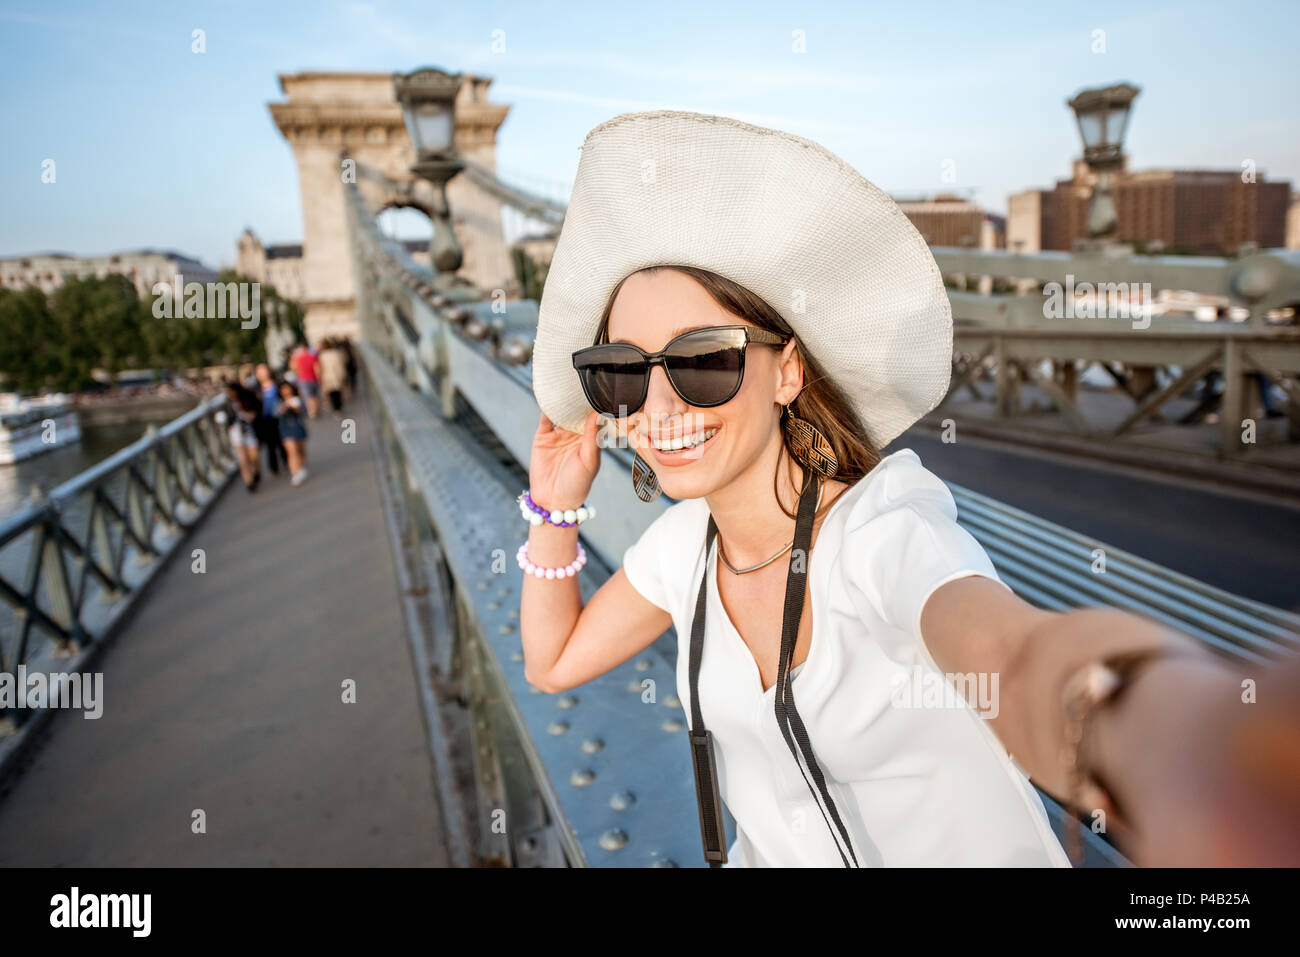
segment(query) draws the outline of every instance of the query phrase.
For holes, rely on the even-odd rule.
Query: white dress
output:
[[[941,584],[973,573],[1000,580],[979,542],[958,524],[950,490],[907,448],[891,454],[837,499],[823,520],[808,562],[812,634],[808,657],[792,674],[793,697],[861,866],[1071,866],[1049,823],[1041,799],[979,711],[995,715],[997,676],[971,676],[979,712],[947,684],[920,637],[919,622],[924,601]],[[833,835],[778,727],[774,712],[774,687],[763,692],[758,667],[718,597],[716,541],[708,556],[707,616],[699,683],[703,721],[714,736],[720,795],[738,825],[726,866],[843,866]],[[703,498],[683,500],[666,509],[623,555],[624,572],[637,591],[672,615],[679,641],[676,684],[688,724],[691,713],[687,651],[701,573],[709,507]]]

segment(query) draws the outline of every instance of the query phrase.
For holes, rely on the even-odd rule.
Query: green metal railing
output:
[[[16,676],[20,667],[77,657],[104,639],[187,531],[200,518],[237,469],[222,421],[224,397],[214,397],[159,429],[151,428],[148,434],[0,522],[0,673]],[[19,730],[34,712],[15,708],[0,711],[0,741]]]

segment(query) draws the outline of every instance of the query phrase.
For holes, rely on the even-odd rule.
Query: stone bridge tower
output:
[[[279,76],[287,101],[269,104],[273,120],[294,151],[299,177],[303,220],[302,298],[307,336],[312,341],[334,334],[356,335],[353,274],[342,188],[341,153],[346,153],[401,185],[391,192],[359,176],[356,180],[373,214],[391,207],[410,207],[428,211],[428,185],[409,174],[416,157],[394,92],[393,73],[308,72]],[[511,288],[514,268],[503,236],[500,201],[475,187],[463,173],[448,184],[447,195],[456,235],[465,255],[460,274],[485,289]],[[496,134],[510,107],[488,102],[490,79],[462,73],[455,106],[454,146],[463,156],[495,172]]]

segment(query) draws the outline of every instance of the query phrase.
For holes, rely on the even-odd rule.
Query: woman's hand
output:
[[[1116,790],[1127,792],[1120,804],[1130,806],[1132,832],[1121,843],[1139,866],[1300,866],[1300,658],[1286,664],[1243,674],[1191,661],[1162,661],[1140,678],[1109,719],[1099,745],[1109,750],[1116,770]],[[1255,683],[1243,689],[1243,677]]]
[[[557,427],[542,412],[534,441],[529,464],[531,496],[536,503],[550,509],[575,509],[583,504],[600,466],[600,449],[597,443],[598,413],[592,409],[585,421],[582,435]]]

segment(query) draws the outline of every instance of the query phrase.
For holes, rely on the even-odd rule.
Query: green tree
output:
[[[57,371],[57,336],[45,294],[38,287],[30,286],[18,291],[0,290],[0,370],[9,388],[20,391],[39,391]]]
[[[522,246],[516,245],[511,247],[511,252],[515,275],[520,284],[522,298],[540,301],[550,263],[541,263],[530,256]]]
[[[37,286],[16,291],[0,289],[0,373],[11,388],[29,392],[51,387],[74,392],[93,383],[92,370],[101,369],[114,376],[128,368],[174,369],[265,360],[266,331],[272,315],[280,315],[283,300],[285,321],[300,338],[303,332],[303,315],[300,305],[280,298],[273,286],[260,284],[257,323],[235,311],[234,315],[208,315],[205,286],[203,316],[156,316],[154,296],[140,299],[128,278],[115,274],[101,279],[93,277],[68,280],[48,297]],[[216,280],[222,283],[251,284],[253,280],[226,269]],[[241,301],[252,305],[251,288],[243,285],[246,295]]]
[[[204,316],[155,316],[154,299],[150,299],[141,313],[145,317],[142,335],[153,363],[158,365],[192,367],[205,365],[265,361],[266,332],[270,317],[278,308],[281,298],[273,286],[262,282],[258,287],[259,308],[256,325],[251,324],[252,317],[208,315],[205,301]],[[223,270],[215,281],[222,284],[237,283],[245,290],[254,280],[230,270]],[[297,304],[286,300],[287,310],[286,317],[292,328],[300,332],[302,327],[302,310]],[[251,292],[246,292],[240,302],[252,303]]]
[[[143,356],[138,297],[132,282],[122,275],[111,275],[103,278],[88,277],[67,279],[51,296],[49,307],[58,336],[57,346],[61,359],[56,375],[62,389],[79,389],[93,383],[92,370],[101,369],[113,377],[126,368],[140,365]]]

